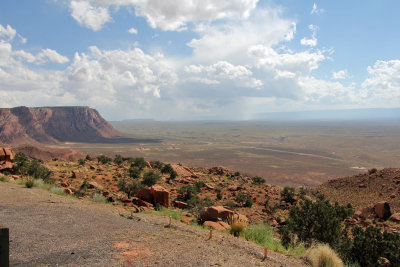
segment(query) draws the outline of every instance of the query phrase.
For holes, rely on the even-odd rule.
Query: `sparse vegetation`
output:
[[[124,161],[121,155],[117,154],[118,155],[115,155],[114,159],[114,163],[118,165],[121,165]]]
[[[34,185],[34,180],[33,178],[29,178],[27,179],[26,179],[25,183],[25,187],[30,188],[32,188]]]
[[[98,162],[104,165],[105,164],[106,164],[112,161],[112,159],[111,158],[104,155],[101,155],[97,157]]]
[[[161,170],[163,167],[164,165],[165,164],[160,161],[150,161],[150,163],[151,167],[157,169]]]
[[[238,202],[241,207],[246,207],[251,208],[253,204],[253,201],[250,195],[245,194],[241,193],[239,193],[236,198],[236,202]]]
[[[266,181],[265,179],[259,176],[256,176],[252,177],[252,180],[253,184],[257,185],[261,185],[265,183]]]
[[[332,248],[330,248],[328,244],[319,244],[314,247],[312,247],[308,250],[306,254],[306,258],[311,262],[312,266],[323,267],[344,267],[344,265],[342,261],[336,253]]]
[[[130,160],[131,164],[131,167],[136,167],[141,170],[142,170],[146,167],[146,163],[144,158],[140,157],[135,157],[137,158],[134,158]]]
[[[160,174],[152,170],[149,170],[143,174],[143,184],[149,186],[155,185],[160,178],[161,178]]]
[[[286,186],[281,192],[281,199],[286,202],[289,203],[293,203],[295,200],[295,188],[293,187]]]

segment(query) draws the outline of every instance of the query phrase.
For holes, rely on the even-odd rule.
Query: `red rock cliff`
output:
[[[86,107],[70,106],[72,107],[44,107],[30,108],[26,107],[6,108],[0,109],[0,142],[9,144],[38,143],[54,144],[67,141],[76,142],[93,142],[102,141],[109,138],[123,136],[123,134],[117,131],[104,119],[100,115],[97,110]]]

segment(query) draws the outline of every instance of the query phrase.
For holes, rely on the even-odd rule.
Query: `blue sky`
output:
[[[399,1],[377,1],[311,1],[283,0],[279,1],[255,0],[70,0],[3,0],[0,4],[0,107],[30,106],[85,105],[98,109],[105,118],[112,120],[139,118],[152,118],[161,120],[236,119],[252,119],[259,113],[288,111],[400,107],[400,36]]]

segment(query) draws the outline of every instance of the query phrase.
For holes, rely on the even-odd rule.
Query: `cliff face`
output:
[[[81,107],[76,106],[72,107],[41,107],[35,108],[19,107],[8,109],[4,108],[0,110],[0,142],[10,144],[35,143],[56,144],[62,142],[101,142],[111,138],[123,136],[123,134],[117,131],[105,120],[101,116],[97,110],[86,107]]]

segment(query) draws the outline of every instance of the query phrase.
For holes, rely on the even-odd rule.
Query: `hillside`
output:
[[[46,144],[57,144],[63,142],[100,142],[112,138],[124,136],[123,134],[114,129],[99,113],[97,110],[87,107],[78,106],[64,107],[36,107],[30,108],[22,106],[13,108],[4,108],[0,109],[0,142],[13,145],[20,144],[35,144],[39,143]]]

